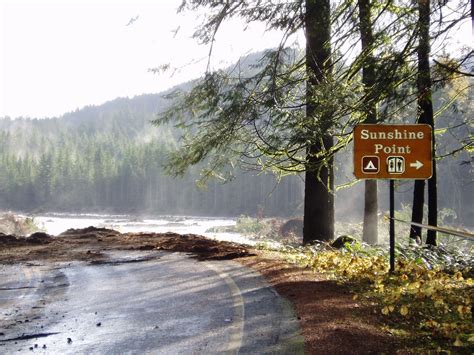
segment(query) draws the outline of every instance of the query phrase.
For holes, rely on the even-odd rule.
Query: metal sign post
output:
[[[354,174],[357,179],[390,179],[390,271],[395,272],[395,255],[394,184],[395,180],[404,179],[424,180],[430,178],[432,174],[432,130],[431,126],[424,124],[394,125],[372,124],[361,124],[354,127]]]
[[[389,201],[390,209],[390,224],[389,228],[390,248],[390,272],[394,272],[395,270],[395,231],[394,208],[394,181],[392,178],[389,182],[389,197],[390,203]]]

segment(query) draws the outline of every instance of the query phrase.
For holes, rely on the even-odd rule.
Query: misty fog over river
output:
[[[217,227],[228,227],[236,225],[236,220],[231,218],[207,217],[171,216],[164,216],[145,218],[121,215],[73,214],[48,214],[34,217],[36,223],[47,233],[51,235],[58,235],[70,228],[86,228],[90,226],[113,229],[123,233],[135,233],[146,232],[161,233],[172,232],[182,234],[196,234],[205,236],[214,239],[254,245],[256,242],[238,233],[209,232],[209,229]]]

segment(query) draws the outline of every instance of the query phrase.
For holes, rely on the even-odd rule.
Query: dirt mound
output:
[[[0,244],[5,245],[12,244],[16,244],[17,242],[17,237],[13,235],[11,235],[5,234],[0,232]]]
[[[46,244],[51,242],[52,238],[52,236],[46,233],[42,232],[38,232],[31,234],[29,237],[25,238],[28,243],[33,244]]]
[[[0,244],[5,246],[12,245],[16,246],[27,245],[36,245],[47,244],[52,241],[52,237],[45,233],[41,232],[37,232],[27,237],[11,235],[7,235],[0,232]]]
[[[79,236],[86,237],[91,235],[95,236],[112,235],[117,235],[121,233],[119,232],[111,229],[94,227],[95,226],[90,226],[86,228],[76,229],[69,229],[58,235],[62,237],[67,236]]]
[[[283,236],[287,237],[291,235],[293,235],[299,238],[302,238],[303,234],[303,220],[301,219],[291,219],[281,225],[280,230],[280,234]]]
[[[157,240],[157,244],[156,249],[173,251],[186,252],[194,254],[198,260],[228,260],[241,257],[253,255],[244,247],[240,245],[228,242],[224,242],[207,239],[201,236],[191,234],[183,235],[172,233],[166,233],[164,234],[156,234]]]
[[[44,233],[35,233],[28,237],[17,237],[13,235],[0,234],[0,263],[8,263],[38,260],[67,261],[77,260],[86,261],[104,261],[106,257],[103,251],[114,250],[160,250],[189,253],[199,260],[218,260],[231,259],[253,255],[243,246],[228,242],[222,242],[191,234],[183,235],[172,233],[130,233],[122,234],[114,230],[103,228],[89,227],[81,229],[70,229],[64,232],[57,237],[52,237]]]

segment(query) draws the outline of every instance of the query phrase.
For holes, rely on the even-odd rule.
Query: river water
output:
[[[57,235],[71,228],[85,228],[90,226],[113,229],[122,233],[135,232],[148,232],[161,233],[172,232],[182,234],[194,234],[203,235],[209,238],[246,244],[255,245],[254,241],[238,233],[211,232],[211,228],[220,227],[227,227],[236,225],[236,220],[231,218],[197,217],[175,216],[165,216],[150,218],[142,218],[129,216],[119,215],[77,214],[78,215],[64,214],[49,214],[45,215],[35,216],[35,220],[44,231],[51,235]]]

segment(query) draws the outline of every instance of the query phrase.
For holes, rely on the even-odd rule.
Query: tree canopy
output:
[[[263,22],[268,30],[280,30],[281,42],[276,48],[266,50],[255,63],[244,57],[230,70],[214,70],[209,65],[204,77],[189,90],[168,95],[175,101],[154,123],[160,124],[172,122],[184,131],[179,147],[171,156],[168,167],[174,174],[183,174],[189,167],[205,160],[204,178],[229,175],[236,164],[259,170],[270,170],[280,175],[306,173],[306,195],[312,195],[305,200],[305,220],[312,220],[305,230],[312,235],[305,240],[332,239],[330,227],[321,232],[313,228],[315,224],[331,224],[333,205],[331,196],[334,192],[333,155],[350,144],[354,125],[368,120],[367,112],[377,109],[378,115],[374,122],[395,121],[414,121],[413,107],[416,103],[417,46],[420,37],[417,8],[409,1],[392,1],[371,2],[371,13],[365,19],[359,15],[361,2],[344,0],[333,2],[320,0],[309,1],[218,1],[184,0],[178,11],[205,10],[206,18],[193,35],[201,44],[208,45],[211,58],[217,33],[224,22],[232,18],[240,18],[243,23]],[[430,15],[434,20],[430,31],[432,45],[446,44],[460,22],[470,16],[470,2],[456,1],[451,3],[437,2],[431,9]],[[458,72],[460,66],[472,57],[472,51],[465,50],[456,57],[448,56],[445,51],[434,54],[440,64],[434,70],[440,74],[432,79],[441,85]],[[361,50],[359,28],[363,23],[371,29],[370,37],[366,36]],[[305,35],[305,48],[294,46],[294,38],[303,31]],[[364,80],[362,72],[369,65],[372,71],[370,81]],[[313,196],[312,186],[317,186],[318,192]]]

